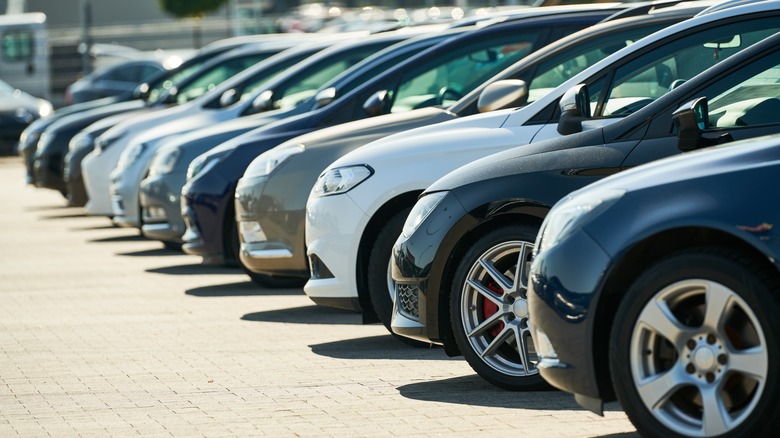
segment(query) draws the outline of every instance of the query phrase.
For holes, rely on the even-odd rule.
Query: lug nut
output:
[[[715,343],[716,342],[716,338],[713,334],[709,334],[707,337],[707,343],[711,345]]]
[[[715,377],[713,373],[712,372],[708,372],[706,375],[706,379],[708,383],[712,383],[715,379]]]
[[[719,364],[724,365],[727,363],[727,356],[724,354],[720,354],[717,359]]]
[[[686,367],[686,372],[690,373],[688,374],[693,374],[695,371],[695,367],[691,364],[689,363]]]
[[[687,347],[692,350],[696,347],[696,341],[692,339],[687,342]]]

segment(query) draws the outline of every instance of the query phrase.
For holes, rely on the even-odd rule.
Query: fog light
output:
[[[161,207],[157,206],[153,206],[145,208],[146,217],[151,220],[167,220],[167,213],[165,209]]]
[[[260,225],[258,221],[239,221],[239,228],[242,238],[244,242],[248,243],[263,242],[268,240]]]
[[[540,359],[538,365],[541,368],[554,368],[559,366],[560,361],[556,352],[548,336],[542,330],[536,329],[533,341]]]

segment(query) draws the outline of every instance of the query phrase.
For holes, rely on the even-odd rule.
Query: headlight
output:
[[[556,204],[547,216],[537,237],[535,248],[536,253],[548,250],[564,239],[577,228],[583,225],[586,221],[595,217],[602,211],[622,197],[626,190],[613,189],[589,192],[580,196],[575,195],[565,198]]]
[[[279,147],[272,149],[260,155],[251,162],[243,176],[247,178],[266,176],[272,173],[276,167],[277,167],[289,157],[303,152],[305,149],[301,143],[293,146]]]
[[[427,194],[418,200],[407,218],[402,230],[402,236],[405,238],[409,238],[417,229],[420,225],[442,200],[446,196],[447,192],[435,192],[433,193]]]
[[[181,149],[177,148],[172,149],[168,149],[157,153],[151,163],[149,172],[150,176],[153,176],[171,173],[176,165],[181,154]]]
[[[187,180],[190,181],[198,176],[207,172],[228,155],[227,151],[222,153],[208,153],[198,156],[189,166],[187,172]]]
[[[352,166],[332,169],[320,176],[313,189],[316,196],[326,196],[344,193],[350,190],[368,178],[373,174],[373,170],[369,167],[365,165]]]
[[[124,150],[120,155],[120,157],[116,167],[119,169],[123,169],[127,168],[141,156],[147,148],[147,143],[139,143],[141,144],[136,144]]]

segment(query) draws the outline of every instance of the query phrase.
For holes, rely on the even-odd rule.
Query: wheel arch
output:
[[[457,356],[461,355],[454,338],[449,310],[449,304],[452,285],[452,275],[445,275],[454,272],[463,256],[478,239],[487,232],[499,227],[521,223],[539,228],[550,208],[535,203],[527,202],[518,202],[514,200],[501,203],[500,207],[496,209],[496,202],[491,206],[486,204],[473,209],[470,215],[478,222],[463,233],[451,249],[444,249],[450,253],[431,278],[439,279],[437,284],[428,284],[433,289],[439,289],[438,306],[437,310],[439,337],[444,346],[446,353],[450,356]],[[490,212],[485,214],[479,212]]]
[[[361,307],[361,311],[363,319],[363,323],[368,323],[379,322],[379,318],[374,311],[372,301],[369,294],[367,276],[369,257],[371,250],[371,245],[375,240],[385,222],[388,215],[393,215],[404,208],[408,207],[412,207],[423,190],[415,190],[400,194],[389,200],[376,210],[369,220],[364,229],[359,243],[355,269],[355,283],[357,287],[358,295],[358,301]]]
[[[615,262],[606,274],[604,283],[597,297],[597,306],[594,313],[590,318],[594,321],[592,337],[596,339],[609,339],[614,321],[613,317],[623,300],[623,293],[631,285],[634,280],[651,266],[671,253],[703,247],[728,247],[739,252],[765,266],[780,276],[775,265],[768,260],[766,255],[754,246],[739,237],[717,228],[694,226],[684,226],[657,232],[644,238],[627,249]],[[616,400],[609,369],[609,346],[607,342],[593,344],[593,362],[599,392],[604,400]]]

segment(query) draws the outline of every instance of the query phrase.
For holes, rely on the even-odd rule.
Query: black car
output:
[[[419,53],[389,68],[323,108],[248,133],[199,157],[192,165],[192,169],[208,168],[189,180],[182,192],[182,215],[187,225],[183,248],[188,254],[201,255],[206,261],[215,262],[238,260],[239,245],[234,212],[234,200],[237,183],[252,160],[261,153],[297,136],[319,129],[382,114],[403,112],[424,107],[451,104],[490,78],[526,55],[565,35],[596,23],[615,12],[611,9],[596,9],[543,16],[517,17],[456,36]],[[252,276],[255,281],[273,284],[272,276],[258,274]]]
[[[666,159],[615,176],[571,194],[552,208],[537,240],[536,253],[529,275],[528,299],[531,327],[538,350],[540,374],[551,384],[574,394],[581,405],[602,415],[602,402],[616,397],[640,433],[649,436],[776,436],[780,421],[780,381],[776,372],[780,358],[780,299],[780,250],[773,225],[780,220],[780,207],[774,201],[775,184],[780,182],[780,136],[775,135]]]
[[[65,99],[66,105],[85,102],[98,99],[132,92],[135,88],[165,70],[161,62],[156,59],[137,59],[120,62],[103,67],[85,76],[67,87],[65,93]]]
[[[725,142],[780,132],[780,65],[780,33],[731,56],[627,117],[604,127],[525,146],[495,154],[462,167],[432,184],[421,196],[392,251],[392,275],[397,284],[392,328],[395,333],[443,344],[448,354],[462,353],[473,368],[489,382],[511,389],[535,388],[543,384],[538,372],[538,347],[528,328],[527,271],[536,234],[552,205],[572,191],[624,169],[685,151]],[[562,99],[559,130],[576,130],[592,105],[585,86],[580,84]],[[576,274],[584,276],[599,274],[579,265]],[[574,308],[581,304],[575,300],[566,302]]]

